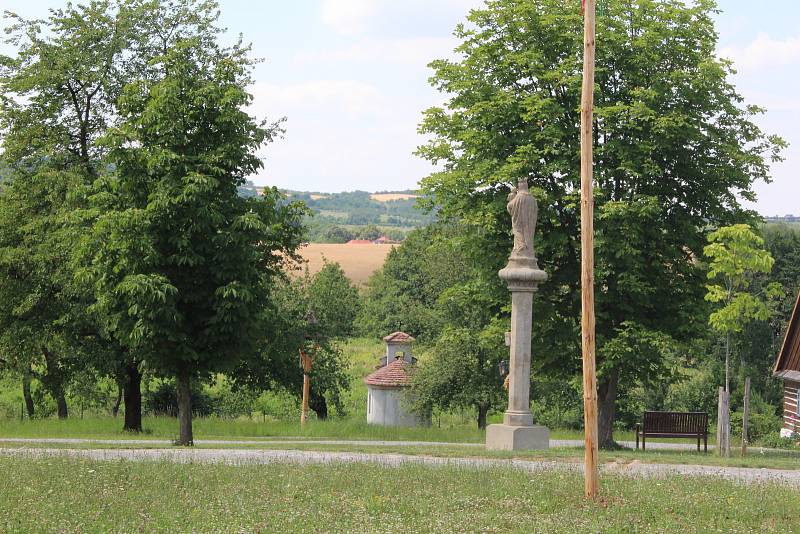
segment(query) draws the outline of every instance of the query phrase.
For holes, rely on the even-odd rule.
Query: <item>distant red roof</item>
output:
[[[388,343],[410,343],[416,340],[415,338],[406,333],[398,331],[390,334],[384,337],[383,340]]]
[[[410,385],[410,379],[409,374],[413,366],[402,358],[398,358],[387,365],[382,367],[369,375],[364,380],[365,384],[374,386],[391,387],[404,387]]]
[[[373,244],[373,242],[369,240],[360,240],[354,239],[349,241],[345,244],[352,245],[368,245]]]

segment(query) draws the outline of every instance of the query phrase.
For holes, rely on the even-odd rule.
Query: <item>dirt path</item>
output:
[[[452,458],[408,455],[389,453],[359,453],[286,450],[186,449],[73,449],[9,447],[0,449],[0,455],[31,458],[54,457],[88,458],[94,460],[159,461],[183,463],[215,463],[231,465],[256,465],[276,463],[293,463],[305,465],[327,463],[368,463],[392,467],[408,464],[416,464],[433,466],[452,465],[467,468],[510,468],[530,472],[559,469],[581,471],[582,465],[568,462],[512,459]],[[800,489],[800,470],[792,471],[783,470],[693,465],[651,464],[635,461],[627,463],[611,463],[602,465],[603,472],[635,477],[657,478],[667,476],[709,476],[747,483],[757,483],[772,482],[784,484]]]

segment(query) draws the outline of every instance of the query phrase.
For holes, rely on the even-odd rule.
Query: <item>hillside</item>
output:
[[[374,193],[360,191],[336,193],[284,191],[289,200],[304,202],[314,213],[306,222],[309,228],[308,241],[315,243],[344,243],[352,239],[374,239],[384,234],[394,241],[401,241],[410,230],[431,223],[435,218],[435,214],[428,213],[418,207],[419,194],[413,191],[382,192]]]

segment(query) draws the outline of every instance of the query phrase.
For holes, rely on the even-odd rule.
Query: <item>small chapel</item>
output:
[[[383,338],[386,348],[385,354],[381,357],[375,371],[368,375],[364,380],[367,387],[367,423],[386,426],[417,426],[424,423],[419,417],[409,412],[403,404],[402,399],[406,390],[410,385],[410,375],[413,371],[416,361],[412,354],[412,343],[416,340],[405,332],[395,332]]]

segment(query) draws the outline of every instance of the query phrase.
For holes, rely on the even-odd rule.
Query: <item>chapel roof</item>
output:
[[[383,338],[384,341],[388,343],[410,343],[416,340],[415,338],[404,332],[397,331],[388,335]]]
[[[365,384],[374,386],[389,387],[404,387],[410,385],[410,375],[413,365],[402,358],[398,358],[386,365],[373,372],[364,379]]]

